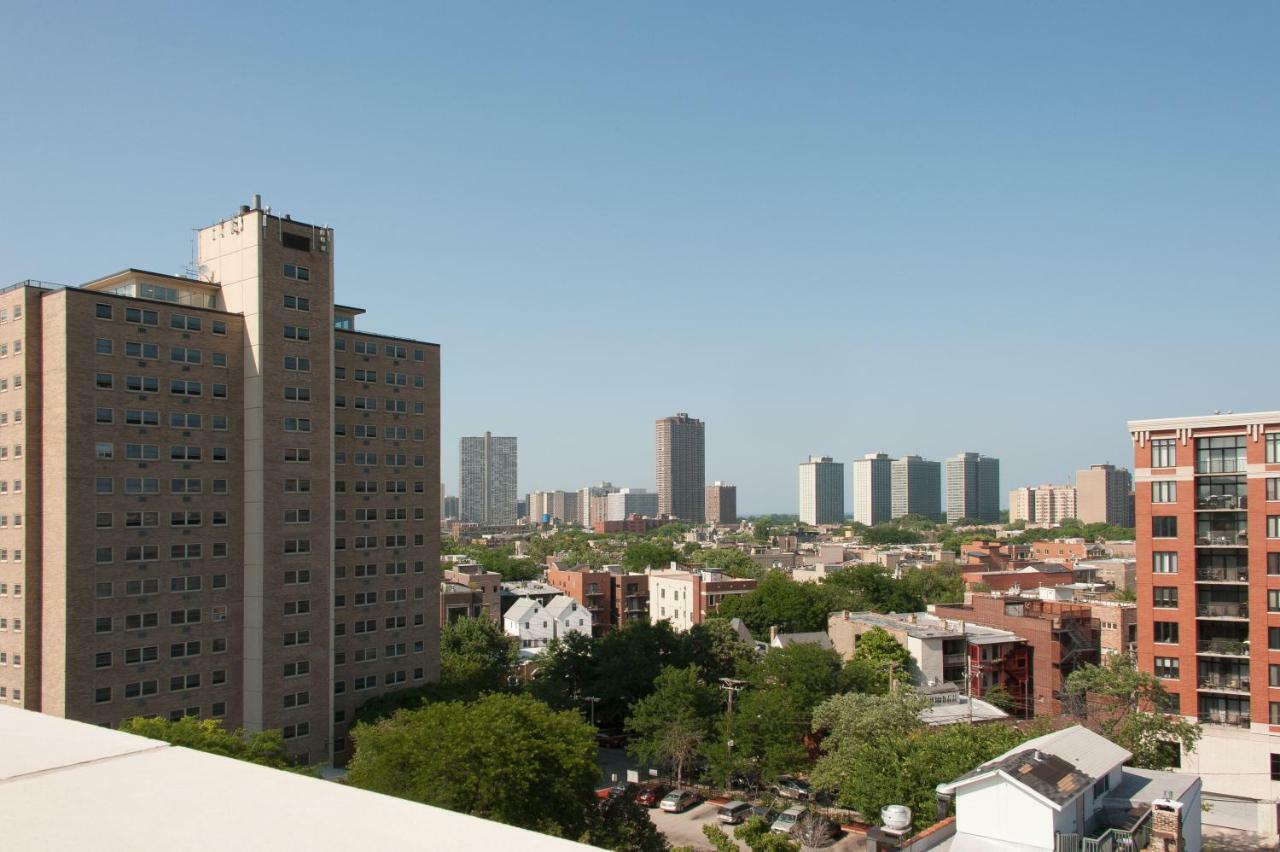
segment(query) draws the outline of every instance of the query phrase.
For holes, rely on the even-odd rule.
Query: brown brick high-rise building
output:
[[[658,514],[672,516],[687,523],[703,523],[705,515],[705,423],[682,412],[656,421],[656,476],[658,492]]]
[[[735,524],[738,518],[736,499],[736,486],[717,481],[705,489],[706,494],[705,501],[706,522],[712,524]]]
[[[71,289],[25,282],[0,293],[0,700],[79,720],[109,725],[134,715],[214,717],[233,727],[282,729],[291,751],[303,762],[344,761],[351,751],[346,729],[357,706],[375,694],[434,679],[438,673],[439,347],[355,330],[356,309],[333,304],[333,231],[269,214],[256,202],[198,234],[199,278],[176,277],[130,269]]]

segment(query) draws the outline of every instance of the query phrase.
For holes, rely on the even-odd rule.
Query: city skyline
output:
[[[1228,15],[1213,7],[954,7],[919,16],[894,7],[614,8],[404,9],[393,28],[380,16],[355,17],[339,32],[283,8],[257,10],[252,29],[181,6],[113,16],[71,15],[52,3],[14,7],[0,36],[7,110],[58,144],[34,145],[20,133],[0,140],[0,174],[11,202],[0,214],[0,259],[8,277],[75,283],[133,264],[175,274],[190,262],[189,231],[260,191],[276,212],[320,212],[342,235],[339,270],[388,333],[443,345],[443,444],[488,430],[522,439],[522,482],[534,489],[576,488],[602,480],[653,488],[652,421],[684,409],[710,424],[705,474],[738,485],[741,513],[791,510],[795,461],[818,449],[848,462],[873,450],[943,459],[966,447],[1000,458],[1005,483],[1058,482],[1089,463],[1127,464],[1127,418],[1269,409],[1266,340],[1280,301],[1273,195],[1266,180],[1280,146],[1273,44],[1280,7],[1240,4]],[[209,85],[209,71],[181,48],[192,31],[218,46],[225,67],[254,68],[302,31],[311,54],[326,56],[328,133],[296,118],[271,88],[219,89],[199,103],[199,119],[220,132],[193,135],[188,121],[154,119]],[[1225,375],[1206,359],[1191,359],[1177,382],[1129,380],[1149,348],[1135,329],[1159,293],[1161,327],[1194,327],[1203,317],[1205,288],[1230,282],[1237,367]],[[1070,354],[1060,368],[1010,354],[1006,329],[1044,329],[1050,319]],[[608,356],[576,363],[575,373],[527,368],[529,353],[561,339]],[[818,418],[781,403],[781,389],[827,376]],[[974,379],[1001,387],[1023,417],[971,404]],[[850,322],[796,344],[816,316]],[[147,132],[85,135],[85,118]],[[51,74],[43,46],[54,33],[66,60]],[[654,355],[677,350],[692,369],[664,369]],[[1088,406],[1062,406],[1068,388],[1090,397]],[[446,450],[444,482],[456,482],[456,454]],[[31,211],[57,211],[59,227]]]

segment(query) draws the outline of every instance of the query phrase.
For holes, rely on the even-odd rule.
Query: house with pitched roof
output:
[[[1095,733],[1078,725],[1029,740],[937,789],[939,797],[955,801],[955,834],[933,848],[955,852],[1081,852],[1093,849],[1176,849],[1182,852],[1201,852],[1201,781],[1195,775],[1136,769],[1124,766],[1133,754]]]

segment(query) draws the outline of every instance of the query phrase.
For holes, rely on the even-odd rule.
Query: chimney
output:
[[[1183,803],[1168,797],[1168,791],[1165,798],[1152,801],[1152,832],[1149,848],[1155,852],[1182,852],[1184,845],[1181,828],[1181,811]]]
[[[778,625],[772,625],[770,628],[770,641],[776,640],[780,632]]]
[[[251,210],[257,210],[261,209],[261,194],[254,193],[252,197],[252,201]]]

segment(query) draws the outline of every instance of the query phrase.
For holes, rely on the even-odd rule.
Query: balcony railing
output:
[[[1197,652],[1202,653],[1226,656],[1249,657],[1249,642],[1233,640],[1219,638],[1219,639],[1204,640],[1197,642]]]
[[[1203,603],[1196,606],[1197,618],[1231,618],[1248,619],[1248,603]]]
[[[1218,674],[1205,674],[1198,677],[1198,687],[1202,689],[1219,690],[1226,690],[1246,692],[1250,690],[1250,678],[1245,676]]]
[[[1248,568],[1243,566],[1230,568],[1218,566],[1197,567],[1195,575],[1197,581],[1209,582],[1248,583]]]
[[[1077,834],[1060,833],[1055,835],[1055,852],[1119,852],[1119,850],[1138,850],[1145,849],[1150,841],[1152,830],[1151,810],[1147,810],[1130,829],[1124,829],[1112,827],[1093,837],[1083,837]]]
[[[1197,497],[1195,507],[1199,510],[1245,510],[1248,506],[1248,499],[1246,495],[1212,494]]]
[[[1196,533],[1196,546],[1235,547],[1243,547],[1248,545],[1248,533],[1243,531],[1236,531],[1223,530]]]
[[[1251,723],[1251,718],[1249,712],[1219,710],[1200,711],[1199,718],[1201,723],[1248,727]]]

